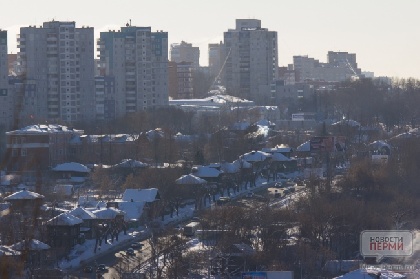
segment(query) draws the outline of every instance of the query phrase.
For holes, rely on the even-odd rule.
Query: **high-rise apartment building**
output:
[[[340,67],[347,68],[352,71],[355,75],[360,75],[361,71],[358,67],[356,60],[356,54],[352,53],[344,52],[340,52],[328,51],[327,58],[327,63],[333,67]]]
[[[258,100],[259,88],[268,86],[277,78],[278,64],[277,32],[269,30],[265,28],[261,28],[261,21],[256,19],[236,19],[236,29],[231,29],[224,33],[224,46],[226,58],[226,63],[224,67],[224,84],[228,93],[237,96],[246,98],[252,100]]]
[[[0,28],[0,89],[5,89],[7,88],[8,80],[8,65],[7,46],[7,31],[5,30],[1,30]]]
[[[199,64],[200,52],[199,47],[193,47],[192,44],[183,41],[179,44],[171,44],[170,53],[170,61],[172,61],[178,63],[184,62],[188,62],[192,63],[194,70],[198,70],[199,68]]]
[[[323,63],[316,59],[306,56],[293,56],[293,68],[296,73],[297,81],[300,82],[316,81],[331,82],[339,82],[350,79],[352,77],[361,75],[361,69],[359,69],[356,60],[356,54],[352,54],[347,52],[337,52],[329,51],[327,55],[327,63]]]
[[[219,75],[223,65],[225,57],[224,58],[223,51],[224,51],[223,46],[223,42],[221,41],[220,43],[216,44],[209,44],[208,47],[208,62],[210,74],[213,76],[215,76]]]
[[[20,64],[23,81],[32,80],[36,89],[33,96],[27,96],[35,99],[35,103],[25,104],[20,116],[26,118],[29,111],[34,119],[54,121],[60,120],[70,122],[85,120],[94,120],[94,114],[92,110],[94,98],[94,29],[89,27],[76,28],[75,22],[52,21],[44,22],[42,26],[21,27],[18,39],[18,60]]]
[[[143,110],[151,107],[168,106],[168,33],[160,31],[158,32],[152,32],[150,27],[144,27],[126,26],[117,31],[101,32],[98,42],[99,58],[99,71],[101,75],[113,78],[114,86],[114,96],[112,101],[106,95],[103,101],[108,104],[109,115],[115,115],[115,117],[121,117],[127,114]],[[100,110],[102,106],[96,102],[96,110]]]
[[[7,30],[0,30],[0,105],[0,125],[3,128],[10,129],[13,119],[13,96],[9,90],[8,77],[8,67],[7,44]]]
[[[170,61],[169,64],[169,95],[174,99],[191,99],[194,97],[193,82],[193,68],[191,62],[182,62],[178,63]]]

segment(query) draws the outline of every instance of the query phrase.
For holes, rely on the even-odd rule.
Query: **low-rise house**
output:
[[[45,223],[47,227],[47,234],[48,238],[47,243],[55,250],[57,257],[61,257],[68,254],[74,245],[78,244],[80,240],[80,227],[83,222],[83,220],[72,215],[68,213],[63,213],[49,220]]]
[[[25,253],[27,257],[25,263],[27,265],[31,268],[38,268],[42,266],[46,266],[47,262],[51,263],[51,259],[50,255],[48,251],[52,247],[38,240],[34,239],[27,240],[23,240],[10,246],[11,249],[18,251],[21,253]]]
[[[141,219],[144,221],[148,221],[151,220],[157,216],[159,209],[160,203],[161,197],[160,199],[160,194],[157,188],[151,188],[147,189],[126,189],[123,194],[121,201],[116,201],[119,203],[127,202],[131,202],[144,203]],[[138,203],[137,210],[139,210],[142,205]],[[125,205],[129,207],[134,207],[134,205]]]
[[[94,238],[95,236],[94,232],[95,232],[94,228],[97,217],[95,214],[90,211],[85,209],[85,208],[79,206],[79,207],[76,208],[68,212],[72,215],[82,220],[83,221],[80,226],[80,232],[83,233],[85,238],[90,239]]]

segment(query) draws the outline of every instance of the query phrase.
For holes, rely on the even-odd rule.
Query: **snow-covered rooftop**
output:
[[[64,226],[73,226],[79,224],[83,222],[83,220],[72,215],[68,213],[63,213],[51,219],[46,222],[47,225]]]
[[[37,193],[25,190],[20,190],[22,191],[16,192],[4,198],[4,200],[27,200],[40,199],[44,198],[44,196]]]
[[[89,211],[81,207],[78,207],[68,212],[69,213],[74,216],[78,218],[83,220],[87,220],[96,219],[96,215]]]
[[[95,209],[92,213],[96,215],[98,219],[105,219],[109,220],[110,219],[116,219],[114,218],[118,215],[124,215],[125,213],[125,212],[115,208],[109,207],[111,208],[104,208],[96,210]]]
[[[277,161],[281,162],[290,161],[290,159],[281,153],[276,152],[278,153],[273,153],[272,155],[272,159],[273,161]]]
[[[151,188],[147,189],[126,189],[123,194],[122,199],[124,201],[129,201],[133,200],[135,202],[154,202],[158,196],[158,189],[154,188]]]
[[[362,279],[371,278],[373,279],[377,277],[375,276],[380,274],[380,278],[383,279],[397,279],[404,278],[407,276],[387,270],[384,269],[371,267],[372,268],[366,268],[358,269],[338,277],[334,278],[335,279]],[[371,276],[368,275],[373,275]]]
[[[47,133],[77,133],[81,134],[84,132],[81,130],[76,130],[72,128],[70,128],[66,126],[50,124],[49,125],[45,125],[35,124],[37,125],[33,125],[27,126],[18,130],[6,132],[6,134],[11,135],[26,134]]]
[[[275,147],[271,148],[262,148],[262,151],[265,152],[270,153],[274,153],[278,152],[283,153],[283,152],[288,153],[293,151],[292,148],[287,145],[282,144],[280,145],[276,145]]]
[[[195,185],[208,183],[203,179],[196,176],[192,174],[187,174],[189,175],[184,175],[179,178],[175,181],[177,183],[175,184],[186,185]]]
[[[192,174],[197,177],[204,178],[215,178],[220,176],[223,172],[211,167],[207,166],[196,166],[192,168]]]
[[[14,250],[11,248],[7,246],[0,246],[0,256],[17,256],[21,254],[19,251]]]
[[[119,202],[118,205],[119,209],[125,212],[125,219],[126,221],[131,220],[139,220],[143,213],[143,209],[145,204],[147,204],[144,202]]]
[[[310,152],[310,141],[307,141],[297,147],[296,150],[296,151],[301,152]]]
[[[69,163],[58,164],[57,166],[52,169],[53,171],[72,172],[77,172],[86,173],[90,172],[89,168],[82,164],[73,162],[69,162]]]
[[[32,240],[26,241],[25,240],[14,244],[9,247],[11,248],[18,251],[23,251],[27,249],[31,251],[46,250],[50,249],[51,247],[48,245],[40,241],[35,239],[30,239]]]
[[[345,125],[353,127],[359,127],[361,126],[360,123],[354,120],[348,119],[350,120],[341,120],[332,124],[332,126],[343,125]]]
[[[119,163],[114,165],[114,167],[127,168],[144,168],[149,166],[148,164],[132,159],[124,159]]]
[[[266,159],[271,157],[271,154],[260,151],[253,151],[248,153],[246,153],[240,157],[246,161],[251,162],[258,162],[266,160]]]
[[[84,142],[89,143],[106,142],[121,143],[128,142],[132,142],[138,139],[140,135],[120,134],[108,134],[106,135],[76,135],[71,138],[69,142],[72,144],[81,144]]]
[[[95,207],[98,202],[98,201],[95,196],[90,196],[86,195],[88,196],[80,196],[78,200],[78,205],[86,208],[93,207]]]

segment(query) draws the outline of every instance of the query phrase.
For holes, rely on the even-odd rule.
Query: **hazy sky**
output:
[[[308,55],[326,63],[327,50],[356,52],[359,67],[364,71],[373,71],[376,76],[383,75],[401,77],[413,77],[420,78],[420,0],[355,0],[351,1],[337,0],[261,0],[257,1],[243,0],[154,0],[146,1],[118,0],[74,0],[70,1],[48,0],[22,0],[18,1],[0,0],[0,28],[8,30],[9,52],[16,53],[16,36],[21,26],[38,25],[51,20],[76,21],[76,26],[94,26],[96,38],[101,30],[116,29],[124,25],[131,19],[134,26],[151,26],[153,30],[163,30],[169,32],[169,43],[176,43],[183,40],[200,47],[201,56],[200,61],[202,65],[208,65],[207,44],[223,40],[223,32],[235,27],[235,18],[250,18],[261,19],[263,27],[278,32],[279,62],[280,66],[292,63],[292,55]]]

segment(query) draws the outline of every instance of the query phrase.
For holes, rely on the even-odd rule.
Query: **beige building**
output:
[[[224,33],[224,53],[226,56],[226,63],[224,67],[224,74],[223,83],[226,87],[227,93],[233,95],[256,101],[258,102],[259,86],[269,86],[278,76],[278,59],[277,32],[266,29],[261,27],[261,21],[256,19],[236,19],[236,29],[230,29]]]

